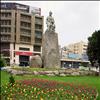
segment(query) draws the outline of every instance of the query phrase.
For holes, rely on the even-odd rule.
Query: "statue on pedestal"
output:
[[[52,12],[50,10],[49,15],[46,20],[47,28],[47,30],[52,31],[54,32],[55,30],[55,22],[53,17],[52,16]]]
[[[60,56],[59,52],[58,39],[58,35],[55,31],[55,22],[53,16],[52,18],[52,13],[50,10],[49,15],[46,20],[47,28],[43,36],[43,40],[42,51],[42,57],[43,67],[46,68],[60,68]]]

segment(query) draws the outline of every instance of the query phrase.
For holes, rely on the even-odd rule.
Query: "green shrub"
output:
[[[9,82],[11,85],[12,87],[14,85],[15,81],[14,77],[11,75],[9,78]]]
[[[2,58],[0,58],[0,67],[5,67],[6,65],[6,61]]]

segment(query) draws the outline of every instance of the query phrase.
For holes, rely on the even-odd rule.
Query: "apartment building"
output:
[[[37,55],[41,55],[42,38],[43,32],[43,22],[44,18],[45,17],[41,16],[41,9],[39,8],[34,8],[30,10],[30,6],[17,3],[1,3],[0,6],[1,6],[0,17],[1,17],[0,24],[0,32],[1,46],[0,55],[1,53],[7,62],[7,65],[13,65],[11,64],[22,65],[29,65],[29,62],[32,56]]]
[[[86,55],[87,49],[88,44],[82,41],[79,42],[75,43],[73,43],[63,47],[62,49],[61,47],[61,66],[67,68],[67,67],[78,68],[81,64],[85,64],[83,65],[88,66],[89,63],[87,53]]]
[[[63,47],[62,50],[62,56],[63,58],[76,59],[83,59],[88,60],[87,54],[86,51],[87,53],[87,48],[88,44],[82,41],[75,43],[73,43]]]
[[[70,44],[66,47],[70,50],[69,51],[76,54],[81,54],[79,55],[86,53],[87,49],[87,43],[86,43],[82,41],[76,43]]]

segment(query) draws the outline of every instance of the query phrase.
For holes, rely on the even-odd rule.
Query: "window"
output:
[[[42,22],[42,18],[36,17],[35,18],[35,22],[36,24],[40,24],[41,26]]]
[[[23,42],[31,42],[31,38],[29,37],[21,36],[21,37],[20,41]]]
[[[26,20],[30,20],[31,22],[31,16],[26,16],[28,15],[21,14],[21,19]]]
[[[38,29],[42,29],[42,25],[35,24],[35,28]]]
[[[0,45],[1,47],[1,49],[10,49],[10,43],[3,43]]]
[[[30,35],[31,35],[31,30],[23,29],[21,27],[21,34]]]
[[[84,45],[82,46],[87,47],[87,45]]]
[[[42,38],[42,32],[38,31],[35,31],[35,34],[36,38]]]
[[[1,39],[2,40],[6,41],[10,40],[10,36],[2,36]]]
[[[41,46],[39,46],[35,45],[34,47],[34,51],[40,52],[41,50]]]
[[[0,33],[3,32],[3,28],[1,28],[0,31]]]
[[[5,32],[7,32],[7,28],[5,28]]]
[[[3,56],[8,57],[10,56],[10,51],[3,51],[2,54],[3,52]]]
[[[9,27],[1,27],[1,30],[0,31],[6,33],[10,33],[11,32],[11,28]]]
[[[42,39],[35,38],[35,43],[42,43]]]
[[[31,23],[23,22],[21,20],[21,26],[31,28]]]
[[[1,12],[1,17],[11,17],[11,13],[9,12],[3,12],[2,14]]]
[[[24,48],[20,47],[19,50],[30,51],[30,48]]]
[[[87,50],[87,48],[83,48],[83,50]]]

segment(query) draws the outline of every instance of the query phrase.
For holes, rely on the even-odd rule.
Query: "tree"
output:
[[[87,54],[92,65],[92,66],[99,67],[99,76],[100,74],[100,30],[93,32],[92,36],[88,38],[88,45],[87,50]]]
[[[6,62],[4,58],[3,57],[2,55],[0,58],[0,68],[3,67],[7,66],[6,65]]]

